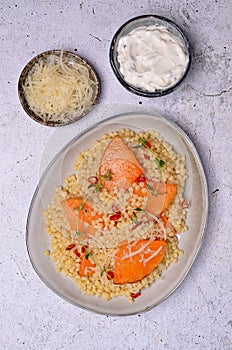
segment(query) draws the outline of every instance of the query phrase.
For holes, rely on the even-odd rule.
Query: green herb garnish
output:
[[[143,147],[147,147],[147,142],[146,138],[140,138],[139,142],[140,142]]]
[[[93,254],[92,252],[87,252],[85,256],[86,260],[88,260],[90,256],[94,255]]]
[[[88,189],[94,187],[95,187],[96,192],[99,192],[102,187],[103,187],[102,183],[98,181],[96,184],[90,184],[88,187]]]
[[[136,208],[134,209],[133,210],[133,217],[129,219],[133,222],[132,223],[138,224],[138,221],[137,212],[141,212],[144,210],[141,208]]]
[[[102,178],[108,181],[111,181],[112,179],[112,174],[111,169],[110,171],[108,168],[107,173],[106,175],[101,175]]]
[[[82,202],[79,207],[74,207],[73,210],[75,211],[79,211],[83,210],[84,207],[83,202]]]
[[[80,231],[76,230],[75,235],[79,235],[78,236],[82,234]]]
[[[88,189],[94,187],[96,191],[96,192],[100,192],[100,191],[103,187],[102,179],[103,181],[103,179],[109,181],[113,180],[112,179],[112,174],[111,170],[108,169],[106,174],[100,175],[99,178],[96,176],[92,176],[88,179],[92,178],[90,179],[94,178],[94,182],[89,185],[88,184]]]
[[[103,275],[106,271],[106,269],[103,269],[100,274],[101,278]]]
[[[96,186],[94,184],[90,184],[89,186],[88,184],[88,189]]]
[[[165,163],[163,160],[158,157],[157,153],[154,152],[151,147],[152,147],[150,143],[145,139],[147,138],[140,138],[139,141],[140,145],[133,146],[133,148],[138,149],[143,147],[150,151],[155,157],[155,161],[158,166],[158,170],[162,171],[163,167],[164,167]]]
[[[131,218],[130,218],[132,222],[132,223],[137,224],[138,224],[138,219],[136,214],[133,210],[133,216],[135,217]]]
[[[165,162],[161,159],[157,157],[156,156],[155,160],[158,167],[158,170],[162,170],[165,164]]]
[[[102,190],[103,184],[100,182],[98,182],[95,186],[95,188],[96,192],[100,192],[101,188]]]
[[[146,183],[147,188],[151,191],[152,195],[153,196],[157,196],[157,188],[155,191],[153,188],[150,184]]]
[[[133,210],[137,211],[142,212],[143,210],[144,209],[138,207]]]

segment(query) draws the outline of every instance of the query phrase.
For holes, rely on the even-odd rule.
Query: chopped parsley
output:
[[[157,156],[155,159],[155,160],[158,167],[158,170],[162,170],[165,164],[165,163],[161,158],[160,160]]]
[[[141,208],[137,208],[133,209],[133,217],[129,219],[133,222],[131,223],[138,224],[138,219],[137,212],[141,212],[144,210]]]
[[[106,269],[103,269],[100,274],[101,278],[103,275],[106,271]]]
[[[137,211],[142,212],[143,210],[144,209],[138,207],[133,210]]]
[[[86,252],[85,258],[86,258],[87,261],[91,255],[92,257],[93,253],[91,252]]]
[[[108,169],[107,172],[107,174],[103,175],[101,175],[102,178],[108,181],[111,181],[112,179],[112,173],[110,169]]]
[[[79,207],[76,207],[72,209],[75,211],[79,211],[83,210],[84,207],[83,202],[82,202]]]
[[[147,188],[151,191],[152,196],[157,196],[158,191],[158,187],[155,191],[154,189],[150,184],[146,183]]]

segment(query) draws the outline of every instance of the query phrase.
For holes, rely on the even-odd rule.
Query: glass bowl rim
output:
[[[189,72],[192,60],[192,54],[190,44],[182,30],[176,23],[166,17],[152,14],[143,15],[134,17],[130,19],[119,27],[119,28],[114,35],[110,45],[109,56],[110,64],[113,71],[116,77],[121,84],[129,91],[135,94],[145,97],[160,97],[168,94],[176,90],[177,88],[183,81]],[[128,25],[139,20],[146,19],[151,17],[153,20],[157,19],[167,23],[174,28],[179,32],[185,48],[188,55],[188,62],[186,67],[185,72],[179,80],[171,87],[164,90],[158,90],[154,92],[151,92],[137,88],[127,83],[119,72],[119,70],[115,62],[115,57],[114,59],[116,46],[116,41],[122,30]]]

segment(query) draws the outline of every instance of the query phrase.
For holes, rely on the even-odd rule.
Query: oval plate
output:
[[[83,132],[68,143],[56,156],[42,175],[33,197],[28,216],[26,232],[26,243],[31,262],[35,270],[44,283],[57,294],[74,305],[99,313],[110,315],[127,315],[139,313],[150,309],[165,300],[180,284],[184,279],[193,263],[199,250],[206,225],[208,210],[208,197],[207,184],[203,168],[197,152],[193,144],[183,131],[177,126],[164,118],[147,114],[135,113],[129,113],[116,116],[106,119]],[[127,299],[123,297],[118,297],[107,302],[100,298],[82,294],[75,283],[70,279],[56,272],[55,265],[48,257],[44,256],[43,252],[50,247],[50,237],[44,232],[45,221],[42,213],[51,201],[56,186],[62,186],[66,177],[74,172],[73,168],[78,154],[86,149],[90,148],[103,134],[113,131],[117,131],[123,128],[130,128],[135,131],[156,130],[163,136],[166,141],[173,145],[175,151],[185,155],[189,177],[187,181],[184,195],[191,204],[188,210],[187,223],[189,231],[180,235],[180,241],[179,245],[184,251],[177,264],[172,264],[155,283],[143,291],[141,297],[135,300],[133,304],[128,303]]]

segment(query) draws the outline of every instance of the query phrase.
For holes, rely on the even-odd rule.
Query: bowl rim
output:
[[[152,14],[143,15],[134,17],[130,19],[119,27],[119,28],[114,35],[110,45],[109,56],[110,64],[113,71],[115,75],[118,80],[126,89],[132,93],[145,97],[160,97],[168,94],[176,90],[176,89],[183,81],[188,73],[189,72],[192,60],[192,54],[190,45],[188,40],[186,36],[180,27],[174,22],[166,17]],[[189,59],[186,67],[185,72],[181,78],[172,86],[164,90],[158,90],[154,92],[151,92],[137,88],[133,86],[126,82],[120,73],[115,63],[114,54],[116,47],[116,41],[118,36],[123,29],[129,24],[138,20],[143,19],[149,18],[149,17],[163,21],[174,27],[180,34],[184,44]]]
[[[44,51],[35,56],[25,65],[20,74],[18,82],[18,95],[20,103],[24,110],[30,118],[39,123],[46,126],[56,127],[65,126],[73,123],[79,120],[89,113],[96,104],[99,98],[100,94],[100,81],[98,76],[94,68],[84,59],[80,56],[70,51],[60,49],[60,50],[53,49],[55,50],[50,50]],[[57,56],[61,54],[62,51],[63,55],[69,58],[77,59],[85,65],[93,75],[96,82],[96,91],[90,107],[84,110],[84,112],[79,116],[73,119],[63,123],[59,123],[52,121],[45,122],[39,117],[37,115],[29,106],[25,97],[23,90],[23,84],[28,73],[35,63],[36,63],[41,59],[48,56],[53,54]]]

